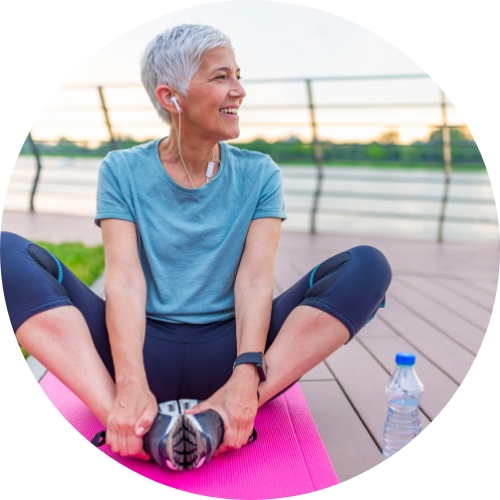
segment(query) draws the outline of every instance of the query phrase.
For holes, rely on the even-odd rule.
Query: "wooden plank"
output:
[[[298,281],[298,278],[295,271],[291,268],[287,260],[278,255],[275,262],[275,280],[279,285],[281,292],[285,291]]]
[[[381,309],[375,319],[360,331],[355,338],[367,349],[388,372],[393,372],[395,365],[395,353],[405,351],[414,352],[417,356],[418,375],[424,383],[425,389],[421,407],[423,411],[430,419],[434,419],[451,398],[459,385],[453,381],[439,368],[432,363],[416,349],[399,336],[381,320],[385,311]],[[390,302],[388,307],[392,307]]]
[[[354,477],[379,464],[382,460],[380,451],[342,391],[337,382],[333,381],[299,382],[318,430],[334,468],[340,481],[345,481]]]
[[[428,280],[421,278],[398,277],[398,280],[423,295],[430,298],[450,310],[470,323],[476,326],[484,332],[486,329],[490,319],[491,313],[479,307],[468,300],[462,298],[452,292],[439,287]]]
[[[491,313],[495,298],[495,293],[487,293],[471,286],[466,282],[455,280],[439,278],[427,278],[427,281],[430,281],[438,286],[454,293],[465,299],[469,300],[479,307]]]
[[[453,380],[458,384],[462,382],[474,360],[475,356],[445,336],[438,330],[414,314],[402,304],[393,298],[380,316],[381,320],[389,326],[412,346],[416,348],[432,362],[439,367]]]
[[[474,280],[464,280],[465,283],[469,286],[486,293],[489,293],[495,296],[497,292],[498,283],[497,282],[493,283],[489,283],[481,282]]]
[[[331,380],[335,380],[332,374],[324,362],[322,362],[302,376],[300,380],[303,381],[310,381]]]
[[[391,337],[396,337],[397,335],[394,331],[381,321],[380,316],[384,314],[384,310],[383,309],[378,312],[376,317],[361,329],[356,336],[356,338],[361,339],[368,338]]]
[[[26,362],[32,373],[38,382],[40,382],[42,378],[43,378],[47,371],[47,370],[37,359],[30,355],[26,360]]]
[[[475,280],[482,283],[489,284],[493,284],[493,273],[489,272],[481,275],[473,271],[462,272],[458,271],[445,271],[440,267],[431,271],[427,270],[405,269],[395,269],[393,265],[393,275],[422,277],[439,278],[458,280]]]
[[[436,274],[441,274],[456,275],[457,279],[476,279],[476,277],[481,277],[481,281],[495,281],[492,277],[496,275],[497,271],[496,266],[471,267],[461,263],[453,264],[446,260],[442,259],[432,263],[423,263],[399,261],[390,258],[390,255],[388,259],[394,269],[400,272],[411,274],[421,273],[432,278]]]
[[[388,404],[385,392],[385,386],[391,375],[389,371],[383,368],[369,352],[361,345],[357,339],[353,339],[351,342],[328,357],[326,361],[338,382],[373,438],[381,450],[383,428],[387,413]],[[420,412],[423,428],[430,422],[424,414]]]
[[[491,280],[492,269],[496,274],[498,267],[498,248],[494,245],[455,244],[447,243],[440,245],[433,242],[417,242],[404,240],[374,238],[362,236],[352,236],[347,238],[343,235],[319,235],[313,236],[294,233],[283,233],[279,252],[289,260],[308,258],[307,267],[315,265],[330,256],[362,243],[371,244],[381,250],[387,257],[395,273],[423,274],[433,276],[437,273],[442,276],[464,279],[464,273],[471,279],[478,278],[481,273],[481,280]]]
[[[489,260],[498,261],[499,250],[497,245],[491,244],[476,244],[447,242],[440,244],[431,241],[403,240],[395,238],[373,237],[365,235],[321,234],[313,236],[291,232],[283,232],[281,245],[284,250],[295,251],[306,248],[308,252],[312,250],[321,251],[332,249],[344,250],[360,244],[367,244],[375,246],[388,255],[393,256],[401,255],[413,261],[431,258],[452,258],[456,259],[480,255]]]
[[[402,275],[434,277],[440,277],[452,279],[473,280],[477,280],[483,282],[494,282],[498,273],[497,266],[473,268],[463,263],[452,264],[444,258],[431,264],[397,260],[386,255],[395,275]]]
[[[20,235],[32,241],[42,241],[56,243],[75,241],[76,242],[82,242],[87,245],[94,246],[102,243],[101,229],[95,225],[92,217],[63,214],[52,214],[39,212],[35,213],[28,212],[4,211],[2,219],[2,231],[9,231]]]
[[[442,371],[429,361],[417,350],[408,344],[405,340],[400,337],[375,337],[369,338],[365,337],[359,341],[384,367],[388,372],[392,372],[395,368],[395,356],[397,352],[413,352],[417,355],[416,368],[417,374],[424,386],[424,392],[420,406],[423,412],[432,420],[434,419],[449,401],[458,388],[458,384],[453,381]]]
[[[485,334],[485,330],[482,330],[466,321],[455,313],[445,308],[434,299],[428,298],[406,286],[399,276],[391,283],[388,294],[389,299],[386,308],[384,312],[389,310],[393,304],[393,299],[404,304],[407,310],[411,311],[412,314],[419,317],[424,321],[473,354],[477,353],[481,344]]]

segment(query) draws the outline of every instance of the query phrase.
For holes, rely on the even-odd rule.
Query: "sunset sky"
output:
[[[56,94],[33,127],[34,139],[55,139],[61,136],[76,140],[100,141],[108,138],[95,85],[102,85],[116,135],[129,136],[144,139],[168,134],[168,129],[161,124],[140,84],[139,73],[139,58],[147,42],[163,30],[181,23],[200,23],[212,25],[222,30],[232,39],[247,95],[240,113],[241,142],[260,137],[270,140],[287,138],[293,135],[310,141],[308,109],[274,110],[264,108],[275,105],[304,105],[308,101],[304,82],[261,84],[252,83],[251,79],[398,74],[422,74],[422,70],[399,50],[378,36],[344,19],[316,10],[294,5],[256,2],[231,2],[200,6],[156,19],[129,32],[97,53],[69,78],[66,85]],[[368,141],[389,130],[397,130],[402,143],[429,136],[429,125],[439,124],[441,119],[440,109],[436,108],[338,108],[317,110],[320,138],[338,141]],[[314,83],[313,90],[315,101],[322,104],[355,104],[440,103],[440,88],[429,78],[418,79],[330,82]],[[450,123],[459,124],[463,121],[451,105],[447,116]],[[112,88],[116,84],[138,84],[128,88]],[[264,106],[258,110],[245,109],[245,106]]]

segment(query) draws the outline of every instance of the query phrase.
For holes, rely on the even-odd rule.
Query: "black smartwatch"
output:
[[[256,368],[261,382],[266,381],[266,368],[265,363],[264,356],[262,352],[248,352],[242,354],[235,359],[233,366],[233,371],[238,365],[243,364],[254,364]]]

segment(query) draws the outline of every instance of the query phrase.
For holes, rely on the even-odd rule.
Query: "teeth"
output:
[[[232,114],[237,115],[238,113],[238,109],[236,108],[224,108],[219,111],[225,114]]]

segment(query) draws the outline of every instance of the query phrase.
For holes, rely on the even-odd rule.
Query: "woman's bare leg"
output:
[[[82,400],[90,409],[103,425],[106,425],[107,417],[113,404],[116,392],[114,383],[106,368],[98,354],[93,342],[86,322],[80,311],[75,306],[61,306],[37,314],[29,318],[17,329],[16,336],[18,343],[38,360]]]
[[[265,359],[267,366],[267,380],[259,384],[260,406],[291,384],[343,345],[349,340],[349,331],[338,319],[318,309],[308,306],[298,306],[289,315],[271,346],[265,354]]]

